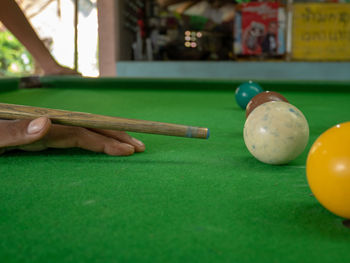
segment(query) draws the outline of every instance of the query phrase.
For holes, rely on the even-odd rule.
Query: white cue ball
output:
[[[244,127],[244,141],[249,151],[255,158],[264,163],[277,165],[286,164],[298,157],[304,150],[308,142],[309,136],[309,128],[308,123],[302,112],[294,106],[285,102],[273,101],[262,104],[253,110],[246,120]]]

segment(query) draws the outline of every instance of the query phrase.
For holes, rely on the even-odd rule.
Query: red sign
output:
[[[263,53],[268,54],[276,54],[278,46],[278,3],[259,3],[255,2],[251,3],[242,4],[242,55],[258,55]]]

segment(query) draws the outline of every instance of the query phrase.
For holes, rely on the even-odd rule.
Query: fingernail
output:
[[[131,144],[122,143],[122,146],[123,144],[125,148],[123,149],[127,148],[129,152],[129,154],[131,154],[135,152],[135,150],[134,146],[130,145]]]
[[[145,145],[140,141],[135,138],[132,138],[132,141],[139,146],[142,147]]]
[[[40,132],[44,127],[47,121],[48,120],[44,117],[40,117],[40,118],[34,120],[30,122],[27,128],[27,133],[30,134],[34,134]]]
[[[123,143],[123,145],[124,145],[131,150],[135,151],[134,150],[134,146],[131,145],[126,143]]]

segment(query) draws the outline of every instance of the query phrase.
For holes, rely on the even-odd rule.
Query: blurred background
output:
[[[189,75],[197,77],[223,72],[219,77],[236,77],[241,69],[253,75],[261,72],[269,77],[272,73],[280,77],[285,73],[271,72],[279,68],[297,75],[295,62],[301,62],[301,69],[311,64],[313,68],[329,68],[329,63],[336,63],[337,73],[350,68],[350,5],[349,0],[311,1],[306,0],[264,1],[227,1],[132,0],[17,0],[40,37],[60,64],[76,69],[86,76],[168,77]],[[0,25],[0,76],[19,76],[42,73],[41,69],[26,50],[4,27]]]

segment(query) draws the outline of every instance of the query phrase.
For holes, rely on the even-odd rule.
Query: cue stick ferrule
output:
[[[53,123],[72,126],[78,126],[87,128],[116,130],[134,132],[146,133],[164,135],[192,138],[209,139],[209,128],[195,127],[183,125],[167,123],[142,120],[121,118],[87,113],[52,109],[20,105],[0,103],[0,118],[5,119],[33,119],[41,117],[48,117]]]

